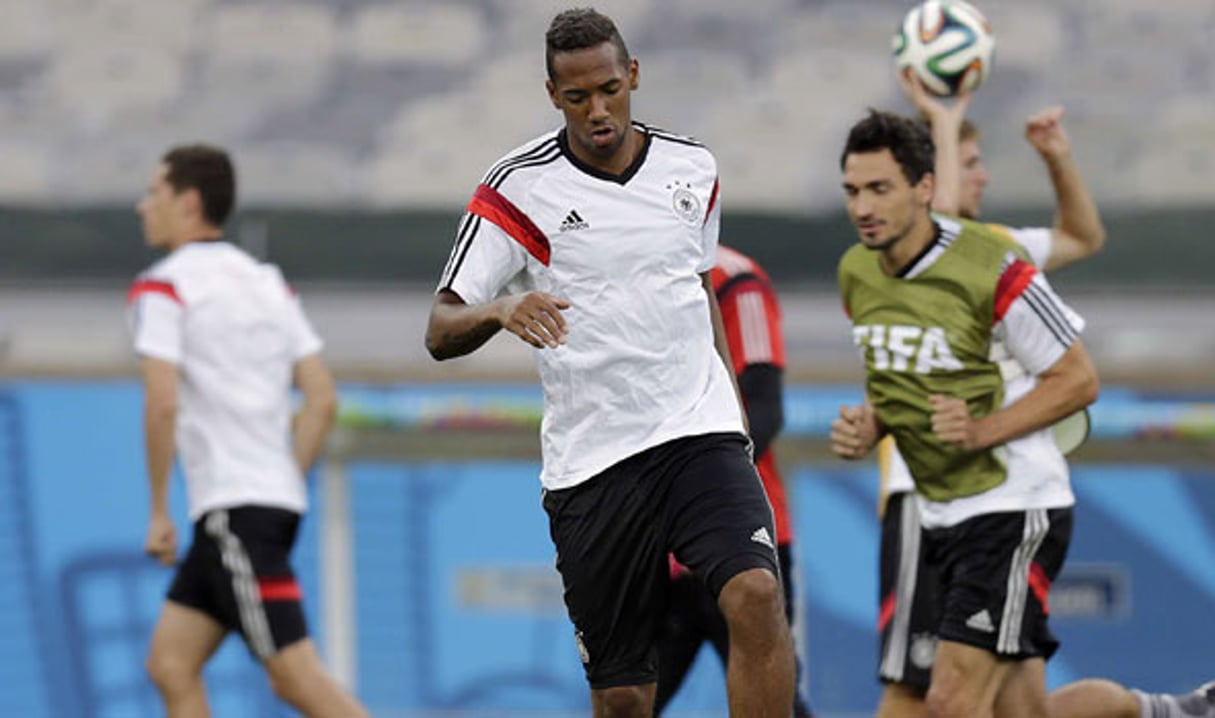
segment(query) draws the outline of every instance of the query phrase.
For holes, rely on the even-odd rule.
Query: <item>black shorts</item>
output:
[[[284,509],[254,506],[243,506],[207,512],[195,523],[193,541],[169,588],[167,600],[203,612],[230,630],[238,631],[255,657],[263,662],[285,647],[308,636],[301,603],[301,592],[288,560],[296,537],[301,515]]]
[[[592,689],[655,682],[657,675],[657,639],[666,608],[669,552],[704,580],[714,600],[728,581],[743,571],[760,567],[778,576],[773,515],[742,435],[730,433],[685,437],[639,452],[578,486],[544,493],[543,505],[550,518],[550,534],[557,550],[557,567],[563,578],[565,603],[575,628],[578,647]]]
[[[878,675],[882,682],[901,684],[926,694],[930,685],[932,665],[935,655],[937,629],[940,617],[940,581],[936,568],[925,560],[925,549],[914,492],[900,492],[889,495],[881,528],[879,584],[879,625],[880,643]]]
[[[942,596],[942,612],[937,633],[939,638],[984,649],[1004,658],[1023,659],[1035,657],[1049,659],[1060,645],[1048,628],[1048,590],[1064,564],[1072,532],[1072,509],[1062,508],[982,514],[952,527],[924,531],[928,563],[939,566]]]

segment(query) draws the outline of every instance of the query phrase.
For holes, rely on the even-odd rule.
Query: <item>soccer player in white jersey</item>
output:
[[[706,582],[727,621],[730,642],[727,686],[732,717],[788,716],[793,699],[794,663],[789,627],[783,610],[772,515],[752,461],[709,272],[714,264],[720,213],[715,158],[700,143],[632,121],[629,96],[639,85],[639,67],[610,18],[587,8],[557,14],[546,33],[547,88],[552,103],[564,116],[564,125],[508,154],[486,174],[467,208],[432,308],[425,344],[437,360],[471,353],[502,328],[533,346],[546,399],[541,433],[543,498],[577,644],[590,686],[594,716],[650,717],[655,692],[657,631],[664,614],[669,552]]]
[[[933,625],[937,610],[937,579],[924,561],[918,515],[910,498],[915,488],[910,474],[890,437],[879,445],[885,507],[881,527],[879,675],[884,685],[879,717],[925,716],[924,696],[927,690],[935,644]],[[1097,209],[1073,160],[1060,108],[1047,108],[1027,118],[1025,136],[1042,158],[1056,196],[1056,220],[1054,228],[1004,228],[1012,238],[1024,246],[1031,261],[1049,271],[1096,255],[1107,239]],[[964,117],[972,95],[964,94],[950,104],[930,95],[914,77],[902,76],[901,85],[931,129],[936,152],[935,164],[936,186],[932,204],[934,211],[978,219],[989,175],[982,161],[979,129]],[[1154,706],[1177,704],[1197,716],[1210,715],[1215,697],[1206,687],[1186,696],[1141,693],[1108,681],[1092,679],[1076,682],[1052,692],[1048,700],[1054,718],[1150,717]],[[1006,360],[1003,365],[1013,373],[1021,370]]]
[[[168,511],[169,480],[175,455],[181,458],[194,533],[192,544],[178,567],[152,637],[146,666],[170,718],[195,718],[210,715],[200,671],[230,631],[239,631],[254,657],[262,663],[277,696],[310,718],[357,718],[368,713],[328,676],[305,626],[299,587],[288,559],[306,503],[305,473],[316,459],[335,417],[337,399],[331,377],[320,355],[321,343],[277,267],[260,263],[222,239],[222,227],[235,201],[235,173],[225,151],[197,144],[170,149],[156,169],[138,209],[147,243],[169,253],[137,278],[128,297],[135,350],[141,358],[145,394],[144,427],[152,510],[144,549],[166,566],[178,562],[178,537]],[[303,391],[302,409],[292,418],[292,384]]]

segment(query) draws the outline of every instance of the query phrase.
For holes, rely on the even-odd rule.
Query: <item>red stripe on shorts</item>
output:
[[[1048,598],[1051,585],[1051,582],[1044,569],[1037,562],[1033,562],[1030,567],[1029,576],[1029,585],[1035,596],[1041,606],[1044,615],[1049,615],[1049,611]]]
[[[878,629],[879,633],[884,632],[894,615],[896,602],[896,596],[895,592],[890,592],[882,602],[880,609],[878,623]]]
[[[264,601],[298,601],[302,599],[302,593],[295,577],[263,577],[258,579],[258,586],[260,598]]]

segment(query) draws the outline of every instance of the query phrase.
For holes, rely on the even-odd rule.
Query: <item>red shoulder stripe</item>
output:
[[[715,182],[711,192],[710,201],[705,216],[704,222],[707,224],[709,218],[717,202],[719,194],[719,180],[715,178]]]
[[[1014,300],[1020,296],[1029,285],[1037,271],[1033,264],[1018,259],[1006,268],[997,283],[994,299],[993,325],[1001,321]]]
[[[172,283],[163,281],[142,279],[134,282],[127,294],[127,304],[131,303],[143,295],[151,293],[161,294],[180,304],[185,304],[176,292]]]
[[[500,228],[527,250],[532,256],[546,266],[549,266],[551,251],[550,244],[545,234],[533,223],[527,215],[503,195],[487,184],[480,184],[466,210],[491,222]]]

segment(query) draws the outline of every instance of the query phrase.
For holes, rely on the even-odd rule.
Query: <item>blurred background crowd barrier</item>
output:
[[[283,268],[298,288],[343,385],[343,421],[323,469],[312,480],[314,517],[305,523],[296,557],[311,617],[328,660],[380,717],[585,715],[586,691],[558,590],[536,476],[537,389],[528,349],[499,336],[476,355],[438,366],[426,356],[421,340],[429,302],[462,209],[483,171],[510,148],[561,123],[543,89],[543,31],[562,3],[534,0],[0,0],[0,626],[0,715],[58,718],[141,718],[160,714],[140,663],[169,574],[140,555],[146,518],[138,387],[122,311],[126,285],[154,256],[143,247],[133,206],[167,145],[206,140],[234,151],[242,201],[229,238]],[[1046,105],[1064,104],[1075,154],[1106,218],[1110,241],[1102,254],[1052,281],[1089,322],[1084,337],[1105,382],[1090,441],[1077,458],[1077,531],[1071,566],[1052,598],[1064,648],[1050,670],[1052,682],[1100,674],[1152,689],[1181,691],[1213,677],[1215,578],[1215,246],[1215,5],[1208,0],[979,0],[998,37],[996,68],[972,105],[991,175],[985,216],[1009,224],[1049,225],[1052,195],[1038,158],[1021,137],[1023,118]],[[789,359],[788,435],[781,441],[800,540],[801,620],[812,697],[826,716],[868,713],[875,704],[876,480],[873,466],[837,463],[823,452],[824,427],[839,404],[859,398],[861,373],[834,286],[835,260],[855,239],[842,213],[837,161],[846,130],[869,106],[908,110],[892,79],[888,39],[909,3],[890,0],[606,0],[595,5],[616,18],[642,70],[633,110],[639,119],[705,140],[719,158],[724,208],[723,239],[765,263],[783,296]],[[281,716],[242,645],[230,640],[209,673],[218,717]],[[705,655],[672,715],[721,715],[724,702],[716,660]]]

